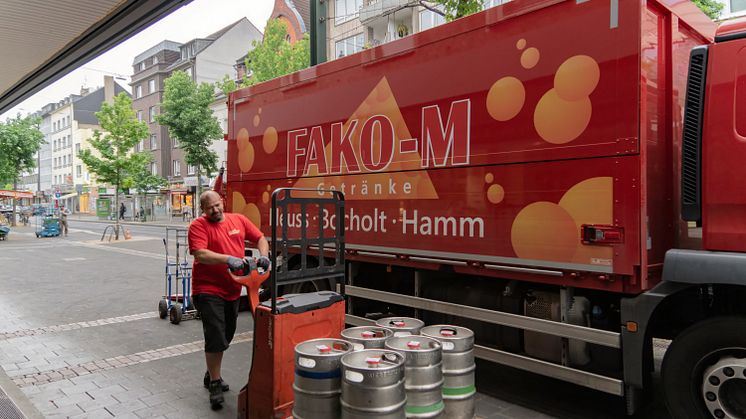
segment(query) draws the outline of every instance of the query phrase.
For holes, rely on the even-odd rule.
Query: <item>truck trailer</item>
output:
[[[635,414],[651,391],[654,342],[668,345],[661,369],[666,404],[673,418],[746,418],[746,189],[746,47],[746,20],[736,20],[719,27],[688,0],[515,0],[425,31],[229,94],[228,155],[225,191],[227,210],[244,214],[269,235],[271,191],[281,187],[343,191],[346,203],[347,323],[361,326],[388,314],[419,316],[428,324],[449,323],[473,328],[477,337],[476,357],[624,397],[628,414]],[[296,255],[282,262],[289,265],[323,263],[323,253],[318,257]],[[308,219],[327,229],[335,224],[328,212],[320,210]],[[319,279],[311,287],[325,290],[331,285]],[[286,228],[298,227],[296,218],[290,216]]]

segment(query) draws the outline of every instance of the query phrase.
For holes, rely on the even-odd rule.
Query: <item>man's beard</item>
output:
[[[214,214],[209,217],[208,216],[209,221],[214,222],[221,222],[224,217],[223,213],[221,211],[220,213]]]

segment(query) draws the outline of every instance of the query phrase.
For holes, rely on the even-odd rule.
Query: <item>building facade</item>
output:
[[[720,20],[724,20],[739,17],[746,16],[746,0],[717,0],[724,5],[723,9],[720,16]]]
[[[160,196],[162,210],[173,215],[180,215],[185,211],[192,212],[195,207],[196,168],[187,165],[182,151],[177,140],[169,137],[167,128],[156,123],[154,117],[159,113],[159,105],[163,100],[164,81],[176,70],[185,71],[197,84],[205,82],[211,84],[222,80],[227,75],[233,77],[235,73],[236,57],[245,55],[254,41],[261,42],[262,34],[247,18],[243,18],[204,38],[197,38],[182,44],[169,41],[164,41],[134,58],[132,84],[134,100],[132,104],[139,118],[149,123],[151,137],[136,149],[153,151],[154,160],[151,169],[153,173],[157,173],[168,180],[169,185]],[[227,120],[225,97],[217,99],[211,107],[219,116],[218,121],[224,124],[223,120]],[[222,160],[225,155],[226,144],[221,139],[214,142],[212,148]],[[205,178],[202,184],[207,184],[210,180]]]
[[[410,0],[332,0],[328,2],[327,31],[327,60],[331,60],[355,53],[367,48],[374,47],[445,23],[445,18],[441,15],[425,8]],[[505,3],[511,0],[484,0],[483,4],[485,8],[493,7]]]
[[[279,19],[287,28],[287,39],[292,45],[306,33],[310,31],[310,0],[275,0],[274,7],[269,19]]]

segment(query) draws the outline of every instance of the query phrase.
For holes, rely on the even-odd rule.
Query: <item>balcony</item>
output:
[[[379,19],[383,19],[390,14],[403,8],[409,4],[417,4],[417,1],[407,0],[371,0],[368,4],[361,7],[359,15],[360,20],[363,25],[370,25],[374,23]]]

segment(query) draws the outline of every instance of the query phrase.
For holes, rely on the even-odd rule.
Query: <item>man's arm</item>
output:
[[[221,264],[227,264],[230,256],[212,251],[207,249],[198,249],[190,251],[190,252],[194,257],[196,261],[202,264],[210,265]]]
[[[261,256],[268,256],[269,248],[268,242],[265,237],[262,236],[257,242],[256,244],[259,252]]]

